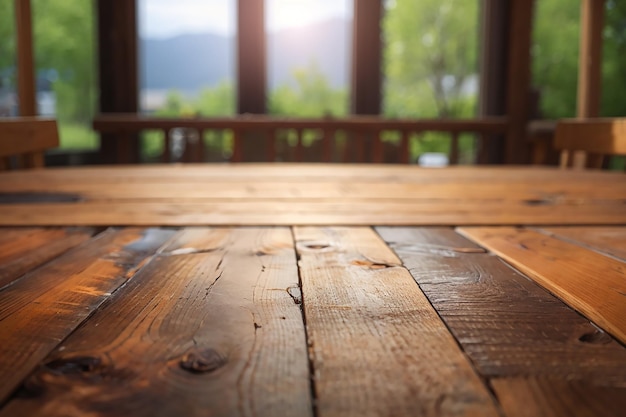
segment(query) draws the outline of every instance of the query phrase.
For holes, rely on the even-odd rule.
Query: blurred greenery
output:
[[[477,65],[480,0],[385,0],[385,15],[382,23],[384,46],[382,67],[384,72],[383,112],[386,117],[437,118],[467,118],[476,115]],[[97,148],[99,142],[89,126],[97,107],[94,0],[32,0],[36,65],[41,79],[49,83],[56,97],[56,108],[63,148]],[[533,84],[540,96],[539,113],[548,119],[575,115],[580,3],[572,0],[543,0],[537,2],[533,36]],[[308,67],[294,70],[292,80],[268,92],[268,108],[270,114],[303,117],[343,116],[347,114],[348,88],[332,87],[313,61]],[[626,1],[606,0],[606,25],[604,33],[602,116],[626,116],[626,101],[622,98],[626,87],[626,11]],[[162,116],[221,116],[235,114],[235,85],[226,81],[203,88],[192,98],[170,91],[164,105],[156,114]],[[13,15],[13,0],[0,0],[0,91],[15,88],[15,47]],[[427,151],[447,152],[449,139],[445,134],[427,133],[411,140],[412,157]],[[143,140],[145,157],[154,158],[162,151],[161,132],[146,132]],[[229,136],[207,132],[203,141],[212,148],[228,147],[232,140]],[[464,135],[461,139],[462,156],[471,153],[474,139]],[[399,139],[391,133],[384,138],[393,142]]]

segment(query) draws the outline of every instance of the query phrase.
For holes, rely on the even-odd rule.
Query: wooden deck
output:
[[[623,174],[506,168],[466,168],[424,170],[408,167],[251,166],[159,167],[67,169],[0,174],[0,279],[0,416],[557,416],[622,416],[626,405],[626,181]],[[178,199],[178,212],[167,207]],[[235,202],[241,211],[230,211]]]

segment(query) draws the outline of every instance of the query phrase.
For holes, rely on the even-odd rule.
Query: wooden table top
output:
[[[430,170],[409,167],[302,165],[211,166],[55,169],[0,174],[0,372],[0,417],[42,416],[624,416],[626,402],[626,175],[527,168],[457,168]]]
[[[567,171],[558,169],[461,167],[445,169],[423,169],[407,166],[285,164],[209,165],[196,165],[55,169],[0,174],[0,225],[153,225],[158,226],[223,225],[422,225],[617,224],[626,224],[626,177],[621,173]]]

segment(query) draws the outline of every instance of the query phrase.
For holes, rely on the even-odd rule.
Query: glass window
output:
[[[388,0],[384,2],[385,12],[383,26],[384,46],[384,69],[385,79],[383,97],[383,113],[391,117],[416,117],[421,118],[444,117],[470,117],[475,116],[479,81],[477,61],[479,29],[479,0]]]
[[[579,48],[580,10],[580,2],[574,1],[552,0],[543,0],[536,3],[533,33],[532,60],[532,79],[534,90],[533,108],[531,110],[531,117],[552,119],[576,116],[576,106]],[[555,24],[555,16],[558,16],[558,24]]]
[[[175,2],[168,0],[138,0],[140,87],[140,107],[142,112],[158,115],[175,116],[205,115],[210,116],[235,114],[235,93],[234,89],[235,71],[235,0],[179,0]]]
[[[349,103],[349,83],[352,30],[352,0],[266,0],[266,16],[269,110],[270,114],[309,117],[329,115],[340,116],[348,113]]]
[[[91,122],[96,110],[97,92],[96,84],[95,45],[95,31],[93,2],[81,0],[33,0],[32,7],[33,34],[36,78],[36,95],[38,114],[56,117],[58,121],[61,147],[65,149],[95,149],[99,146],[98,138],[91,128]]]
[[[14,0],[0,0],[0,117],[16,116],[18,111],[17,106],[15,71],[15,42],[14,19]]]
[[[401,118],[471,118],[476,115],[479,86],[478,54],[479,36],[479,14],[480,0],[385,0],[384,5],[385,14],[383,19],[384,61],[383,114],[388,117]],[[429,132],[410,138],[411,160],[427,161],[432,152],[438,158],[443,159],[441,154],[449,154],[451,145],[450,134]],[[470,133],[459,136],[459,162],[470,163],[475,159],[475,138]],[[393,141],[398,138],[387,138]]]

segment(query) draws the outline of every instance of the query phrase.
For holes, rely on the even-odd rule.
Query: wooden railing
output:
[[[233,140],[232,154],[228,160],[235,162],[246,162],[252,160],[301,162],[305,161],[328,162],[378,162],[411,163],[410,142],[426,132],[448,133],[449,147],[448,158],[450,164],[458,164],[460,157],[460,134],[472,134],[475,140],[473,163],[487,163],[486,145],[494,136],[506,133],[509,124],[505,118],[459,119],[389,119],[373,116],[354,116],[343,118],[329,118],[309,119],[248,115],[226,118],[161,118],[128,114],[104,114],[96,117],[93,122],[94,129],[100,133],[117,134],[121,136],[151,130],[163,131],[164,146],[161,159],[164,163],[174,161],[171,150],[172,132],[180,128],[187,132],[196,132],[194,143],[187,143],[188,148],[181,161],[204,161],[204,141],[196,138],[203,138],[206,132],[229,132]],[[280,144],[290,141],[287,152]]]

